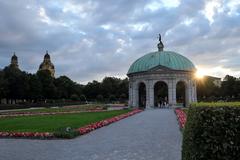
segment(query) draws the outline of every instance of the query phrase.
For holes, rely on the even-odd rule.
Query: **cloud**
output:
[[[237,61],[240,57],[240,3],[236,0],[229,1],[221,0],[176,0],[172,1],[154,0],[147,1],[143,0],[124,0],[114,1],[110,0],[102,1],[87,0],[81,1],[72,0],[68,1],[41,1],[16,1],[18,2],[4,1],[0,1],[0,32],[1,36],[0,43],[0,69],[9,64],[10,59],[12,52],[16,52],[19,58],[20,67],[24,70],[32,73],[36,72],[42,60],[46,50],[49,50],[52,60],[55,65],[57,75],[66,75],[78,82],[85,83],[94,79],[100,80],[106,76],[112,76],[125,77],[129,67],[137,58],[149,52],[157,50],[157,39],[158,33],[162,33],[166,50],[172,50],[180,53],[192,60],[197,65],[212,71],[208,73],[217,76],[222,77],[226,74],[232,74],[239,77],[240,63]]]

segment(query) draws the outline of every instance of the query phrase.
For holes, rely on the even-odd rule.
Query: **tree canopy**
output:
[[[57,78],[52,77],[48,70],[43,70],[39,71],[35,74],[31,74],[23,72],[16,68],[9,66],[0,71],[0,99],[6,99],[11,101],[22,100],[32,102],[62,99],[76,101],[99,101],[126,100],[128,93],[128,79],[122,79],[111,77],[105,77],[101,83],[95,80],[85,85],[79,84],[73,81],[67,76],[61,76]]]
[[[126,101],[128,98],[128,85],[129,81],[128,78],[122,79],[114,77],[105,77],[101,82],[94,80],[90,82],[85,85],[80,84],[73,81],[67,76],[61,76],[57,78],[52,77],[49,71],[45,70],[38,71],[36,74],[31,74],[10,66],[9,66],[0,71],[0,99],[7,99],[7,103],[10,99],[10,101],[22,100],[32,102],[51,100],[61,100],[84,101],[82,102],[89,101]],[[198,100],[202,101],[209,100],[229,100],[240,99],[240,79],[229,75],[226,75],[222,82],[221,88],[214,84],[214,79],[206,78],[201,81],[197,81],[197,92]],[[180,93],[185,88],[180,87]]]

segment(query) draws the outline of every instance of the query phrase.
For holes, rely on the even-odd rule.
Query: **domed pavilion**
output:
[[[159,106],[159,104],[164,103],[170,106],[174,106],[178,105],[187,106],[192,102],[197,102],[195,74],[196,69],[193,63],[187,58],[178,53],[171,51],[167,51],[163,50],[164,46],[161,40],[161,35],[159,35],[158,51],[149,53],[141,57],[134,62],[130,67],[127,74],[129,78],[129,106],[134,107],[151,108]]]

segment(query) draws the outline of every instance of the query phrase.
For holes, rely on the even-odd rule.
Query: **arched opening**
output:
[[[168,105],[168,87],[166,83],[161,81],[160,81],[156,83],[155,82],[154,89],[154,106],[157,107],[164,107]]]
[[[187,103],[186,98],[187,98],[186,93],[186,86],[185,82],[181,81],[179,81],[176,85],[176,97],[177,105],[180,106],[186,107]]]
[[[146,106],[146,87],[144,83],[142,81],[139,85],[139,91],[138,89],[139,93],[139,108],[145,108]]]

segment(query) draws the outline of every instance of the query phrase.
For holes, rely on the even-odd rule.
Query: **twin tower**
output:
[[[48,70],[51,74],[52,77],[56,76],[55,75],[55,68],[52,62],[51,61],[50,54],[49,56],[48,51],[46,51],[46,54],[45,54],[43,62],[40,64],[39,69],[38,71],[43,70]],[[9,67],[13,67],[19,69],[18,61],[18,57],[15,54],[15,52],[11,59],[11,65],[10,63]]]

